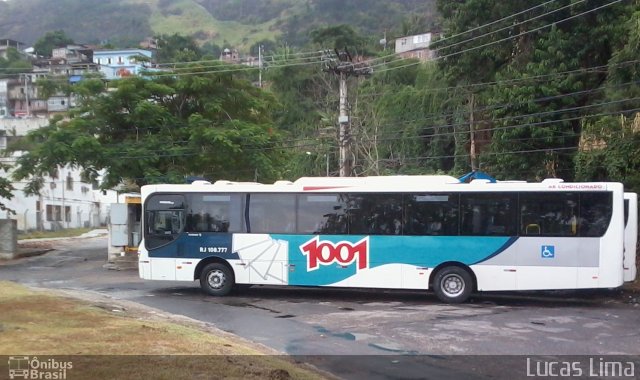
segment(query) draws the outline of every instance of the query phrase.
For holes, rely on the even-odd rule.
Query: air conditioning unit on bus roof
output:
[[[460,181],[455,177],[444,175],[395,175],[391,176],[380,176],[358,177],[302,177],[294,182],[296,185],[303,186],[351,186],[374,185],[398,185],[402,184],[409,185],[441,184],[450,183],[459,183]]]
[[[212,185],[216,186],[220,186],[237,185],[262,185],[261,183],[255,182],[239,182],[224,180],[218,180]]]
[[[560,183],[564,182],[564,180],[559,178],[547,178],[543,180],[542,183]]]

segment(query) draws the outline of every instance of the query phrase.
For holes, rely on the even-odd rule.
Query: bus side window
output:
[[[439,193],[432,194],[412,194],[404,196],[404,223],[403,234],[408,235],[452,236],[458,235],[459,223],[458,217],[459,211],[459,194]]]
[[[596,192],[592,193],[580,193],[580,214],[581,218],[580,229],[580,236],[591,237],[599,237],[604,235],[610,223],[612,215],[612,192]]]
[[[191,232],[243,232],[243,194],[199,193],[188,194],[189,208],[187,216],[187,230]]]
[[[402,196],[395,194],[349,194],[349,234],[374,235],[398,235],[402,234]]]
[[[517,234],[516,227],[516,194],[512,193],[466,193],[461,195],[461,235],[478,236],[512,236]]]
[[[251,195],[249,206],[249,219],[252,233],[295,233],[296,217],[295,209],[296,205],[296,198],[294,194],[281,194],[255,193]]]
[[[302,194],[298,196],[297,219],[297,232],[303,234],[343,234],[348,232],[348,223],[346,212],[346,197],[339,194]]]
[[[548,193],[534,193],[522,192],[520,195],[520,234],[523,236],[577,236],[579,225],[579,219],[577,218],[578,208],[578,195],[575,193],[564,192]]]

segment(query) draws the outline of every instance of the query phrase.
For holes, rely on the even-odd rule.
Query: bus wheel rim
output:
[[[454,297],[458,296],[463,293],[465,289],[465,285],[464,281],[460,275],[454,274],[448,274],[443,278],[441,282],[442,286],[441,287],[445,294],[450,297]]]
[[[226,281],[226,277],[223,271],[219,270],[214,270],[210,272],[209,273],[207,277],[207,282],[211,288],[218,289],[222,288],[224,285]]]

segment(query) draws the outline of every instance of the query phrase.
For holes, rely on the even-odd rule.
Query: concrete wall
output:
[[[0,259],[10,259],[14,258],[17,251],[17,223],[15,220],[7,219],[0,219]]]

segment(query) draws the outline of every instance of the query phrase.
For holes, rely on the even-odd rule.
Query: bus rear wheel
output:
[[[433,283],[435,295],[443,302],[448,303],[462,303],[466,301],[472,293],[473,287],[473,280],[468,271],[460,267],[454,266],[441,268],[436,274]]]
[[[223,264],[217,263],[213,263],[205,266],[201,273],[200,280],[201,288],[207,293],[213,296],[226,296],[232,289],[235,282],[234,275],[229,267]]]

